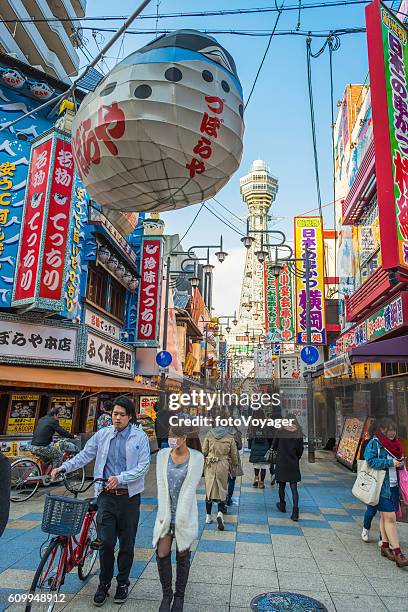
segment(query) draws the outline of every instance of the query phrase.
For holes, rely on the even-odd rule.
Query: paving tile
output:
[[[32,582],[35,572],[35,570],[7,569],[0,574],[0,588],[9,588],[24,589],[28,590]]]
[[[249,586],[233,585],[231,589],[230,611],[242,608],[248,610],[250,609],[250,604],[253,598],[264,592],[274,591],[279,589],[277,581],[275,582],[271,580],[266,580],[262,586]]]
[[[212,530],[205,529],[202,534],[201,540],[212,540],[229,541],[234,542],[236,538],[236,531],[219,531],[218,529]]]
[[[352,577],[352,576],[337,575],[321,574],[328,590],[331,594],[336,593],[356,594],[365,595],[373,595],[373,588],[369,581],[365,577],[361,576]]]
[[[162,593],[161,584],[159,580],[139,578],[135,584],[130,588],[129,593],[129,598],[134,599],[162,600]]]
[[[270,525],[270,533],[273,534],[280,535],[303,536],[303,533],[300,527],[294,526],[292,520],[292,526],[286,525]]]
[[[337,522],[352,523],[353,519],[350,515],[346,514],[324,513],[324,518],[329,522],[333,521]]]
[[[237,542],[246,542],[260,544],[270,544],[271,540],[269,532],[267,534],[263,533],[245,533],[239,532],[237,535]]]
[[[342,515],[346,515],[349,513],[343,508],[337,508],[321,507],[320,510],[322,513],[323,514],[329,513],[330,514]]]
[[[358,566],[358,565],[349,559],[348,561],[344,561],[337,559],[317,558],[316,561],[317,566],[320,573],[325,574],[344,576],[362,576],[363,574],[362,570]]]
[[[11,529],[23,530],[27,531],[39,526],[42,522],[35,520],[17,519],[19,520],[14,520],[9,522],[8,525]]]
[[[265,533],[269,534],[269,529],[268,525],[259,525],[239,523],[237,528],[238,534],[239,532],[246,533]]]
[[[185,594],[185,602],[190,603],[204,605],[212,606],[218,611],[218,604],[220,607],[229,605],[230,593],[230,587],[226,588],[224,584],[196,583],[190,583],[189,581]]]
[[[372,578],[368,578],[369,583],[371,583],[372,587],[380,597],[388,596],[407,597],[408,600],[408,573],[404,570],[400,569],[400,575],[396,574],[395,578],[380,578],[376,577]]]
[[[381,600],[386,607],[389,612],[407,612],[407,596],[403,597],[395,597],[381,596]]]
[[[203,552],[228,553],[234,553],[235,547],[235,541],[230,541],[210,540],[201,539],[199,544],[197,548],[198,551]]]
[[[198,550],[194,557],[192,565],[198,564],[209,565],[219,567],[226,567],[224,566],[232,567],[234,562],[234,555],[225,553],[222,555],[210,552],[203,552]]]
[[[93,596],[89,595],[83,595],[82,593],[77,595],[69,601],[68,605],[63,609],[68,610],[73,610],[76,612],[88,612],[94,608],[93,601]],[[114,612],[118,610],[118,604],[113,603],[113,598],[108,598],[107,602],[103,606],[104,612]],[[149,609],[147,608],[146,612],[149,612]],[[153,608],[151,608],[152,612],[153,612]]]
[[[271,516],[273,517],[268,517],[268,521],[269,525],[284,526],[294,527],[294,522],[287,516]]]
[[[302,510],[302,505],[300,508],[300,514],[299,519],[302,523],[306,521],[325,521],[325,518],[322,513],[304,512]]]
[[[259,556],[269,556],[273,553],[272,544],[269,545],[265,544],[260,544],[244,542],[237,542],[235,546],[235,553],[238,554],[250,555]]]
[[[299,589],[306,589],[322,591],[328,590],[322,577],[319,573],[313,573],[290,571],[278,571],[278,575],[280,590],[286,590],[291,591]]]
[[[372,594],[368,595],[360,594],[331,593],[331,597],[338,612],[348,612],[354,610],[360,610],[366,612],[386,612],[387,610],[380,598]]]
[[[386,559],[382,558],[372,562],[362,562],[359,566],[364,575],[369,579],[386,578],[394,579],[398,578],[395,564]],[[407,581],[407,574],[406,570],[402,570],[399,574],[403,580]]]
[[[146,560],[146,561],[150,560],[154,553],[154,549],[152,548],[142,548],[136,547],[134,551],[134,559],[137,560]]]
[[[251,555],[236,554],[234,558],[234,568],[243,569],[255,569],[259,571],[260,565],[259,558]],[[262,556],[262,569],[263,573],[276,570],[275,560],[271,552],[271,556]]]
[[[283,556],[279,556],[275,554],[275,561],[278,572],[293,572],[294,574],[301,573],[319,573],[319,569],[316,561],[312,558],[307,559],[307,561],[303,558],[294,558]]]
[[[198,563],[191,566],[188,582],[194,582],[212,584],[230,585],[231,583],[233,569],[231,566],[225,567],[220,567],[201,564]]]
[[[270,590],[278,587],[277,573],[263,567],[261,572],[260,568],[256,569],[234,567],[232,582],[232,586],[238,585],[243,586],[257,586],[263,588],[266,584]]]

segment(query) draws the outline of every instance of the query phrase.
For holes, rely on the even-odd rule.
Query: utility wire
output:
[[[216,210],[217,214],[227,223],[238,230],[240,229],[229,219],[223,214],[217,210]],[[209,204],[207,205],[211,208],[212,212],[214,210]]]
[[[279,21],[282,13],[281,9],[277,16],[274,27],[271,33],[263,56],[257,71],[255,78],[244,108],[246,109],[251,99],[253,93],[255,89],[257,81],[268,53],[269,49]]]
[[[298,3],[281,8],[277,6],[265,7],[242,8],[207,11],[198,11],[156,14],[156,13],[141,15],[139,19],[157,19],[193,17],[202,17],[223,16],[240,15],[294,11],[299,11],[299,3]],[[29,18],[1,20],[5,23],[34,23],[51,22],[55,21],[60,22],[66,22],[107,21],[122,21],[127,17],[123,16],[92,16],[94,17],[50,18]],[[372,0],[338,0],[334,2],[316,2],[309,4],[302,5],[302,10],[308,10],[356,5],[364,5],[369,4]]]
[[[355,27],[353,28],[344,28],[336,30],[318,30],[314,31],[308,30],[303,31],[293,30],[279,30],[275,31],[274,36],[296,36],[318,38],[326,38],[332,34],[338,36],[358,34],[367,32],[365,27]],[[233,30],[211,29],[200,29],[201,33],[216,35],[232,35],[252,37],[267,37],[271,36],[271,30]],[[139,29],[137,30],[127,30],[126,35],[156,35],[156,31],[151,29]],[[112,28],[83,27],[82,30],[87,30],[114,33],[116,30]],[[158,29],[157,34],[169,34],[177,31],[177,27],[173,29]]]
[[[335,149],[335,143],[334,132],[335,128],[334,111],[334,94],[333,71],[333,52],[340,48],[340,41],[338,38],[330,37],[328,45],[329,49],[329,59],[330,81],[330,95],[331,117],[331,129],[332,151],[332,176],[333,198],[333,202],[336,203],[336,172]],[[333,228],[335,233],[334,236],[334,269],[335,273],[334,276],[337,277],[337,244],[336,207],[334,204],[333,209]]]
[[[201,212],[204,206],[204,202],[203,202],[200,207],[187,229],[179,241],[173,248],[169,254],[170,255],[174,252],[177,247],[180,246],[181,243],[187,235],[193,226]]]
[[[245,223],[240,216],[237,215],[223,204],[216,198],[214,197],[212,197],[212,201],[213,200],[228,212],[237,219],[240,223],[244,224]]]
[[[212,209],[208,207],[204,204],[204,208],[217,218],[220,221],[230,229],[236,233],[242,236],[245,236],[245,234],[239,230],[239,229],[228,223],[216,214]]]

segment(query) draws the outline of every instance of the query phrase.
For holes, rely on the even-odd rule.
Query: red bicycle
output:
[[[38,489],[40,484],[44,486],[48,486],[54,482],[61,482],[60,474],[55,481],[51,481],[51,472],[53,468],[52,464],[46,461],[39,455],[33,453],[35,459],[27,458],[20,458],[13,462],[11,466],[11,487],[10,500],[17,503],[26,501],[32,497]],[[85,471],[83,467],[68,474],[67,477],[78,490],[82,487],[85,480]],[[58,440],[54,446],[60,446],[63,453],[63,461],[69,459],[79,452],[79,449],[73,450],[65,450],[63,440]]]
[[[38,565],[29,593],[21,594],[21,602],[26,604],[25,611],[39,610],[51,612],[55,605],[64,601],[64,595],[59,592],[64,583],[66,574],[78,567],[78,577],[83,581],[87,579],[91,573],[97,557],[100,546],[97,540],[95,515],[97,511],[96,499],[77,499],[78,494],[86,491],[97,482],[107,482],[103,479],[97,479],[92,482],[82,491],[74,489],[68,484],[65,474],[61,473],[63,482],[68,491],[74,494],[74,498],[61,496],[46,495],[42,524],[42,530],[55,536],[49,543]]]

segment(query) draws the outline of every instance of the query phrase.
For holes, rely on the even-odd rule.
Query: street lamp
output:
[[[311,312],[310,285],[311,254],[307,243],[304,248],[304,257],[300,258],[294,258],[292,249],[288,244],[278,246],[284,246],[289,252],[289,257],[278,258],[278,247],[275,245],[275,259],[272,268],[272,272],[275,277],[279,277],[284,264],[288,265],[289,271],[299,278],[303,278],[305,283],[306,311],[306,329],[307,345],[311,345],[312,335],[312,331],[310,314]],[[308,425],[308,463],[315,463],[315,416],[313,386],[312,373],[308,371],[304,373],[307,387],[307,403]],[[296,268],[296,263],[302,263],[302,268]]]

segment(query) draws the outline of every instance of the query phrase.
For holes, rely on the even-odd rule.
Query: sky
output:
[[[272,226],[286,233],[288,240],[293,240],[293,217],[316,209],[317,205],[306,66],[306,36],[275,36],[244,117],[245,124],[244,151],[240,168],[216,197],[225,206],[240,218],[245,219],[246,208],[240,197],[239,178],[248,172],[253,160],[263,158],[279,181],[279,192],[270,212],[277,219]],[[241,236],[221,223],[204,208],[183,242],[184,249],[199,244],[217,244],[222,233],[225,250],[230,254],[222,265],[217,263],[214,273],[214,305],[216,313],[228,315],[238,307],[245,252],[240,242]],[[331,124],[329,55],[327,49],[320,57],[312,60],[313,85],[322,198],[324,204],[333,201],[332,186]],[[347,83],[365,83],[368,71],[368,64],[365,32],[341,37],[341,48],[333,54],[334,100],[337,106]],[[247,37],[228,34],[213,34],[234,57],[246,101],[268,41],[268,37]],[[252,15],[159,19],[156,27],[169,29],[184,28],[229,30],[234,29],[273,30],[277,13],[259,13]],[[364,27],[364,4],[302,10],[300,16],[300,31],[325,31],[339,28]],[[159,0],[158,13],[166,13],[274,6],[274,0],[208,0],[204,3],[181,0]],[[152,34],[128,34],[109,51],[104,68],[105,73],[119,61],[154,38]],[[122,0],[115,2],[104,0],[88,0],[86,16],[128,16],[136,5],[136,0]],[[166,223],[166,233],[184,234],[197,212],[199,204],[161,215]],[[276,32],[296,29],[298,22],[298,10],[282,13]],[[218,214],[222,214],[242,232],[245,228],[238,219],[211,200],[209,205]],[[156,18],[134,21],[133,28],[155,30]],[[93,55],[97,49],[91,30],[84,30],[88,51]],[[325,227],[333,227],[333,207],[328,205],[325,209]],[[89,27],[118,27],[118,22],[96,22],[85,24]],[[102,46],[113,34],[95,34],[98,45]],[[157,0],[153,0],[143,14],[157,14]],[[326,38],[313,38],[312,51],[317,52]],[[295,0],[285,0],[286,6],[295,6]]]

